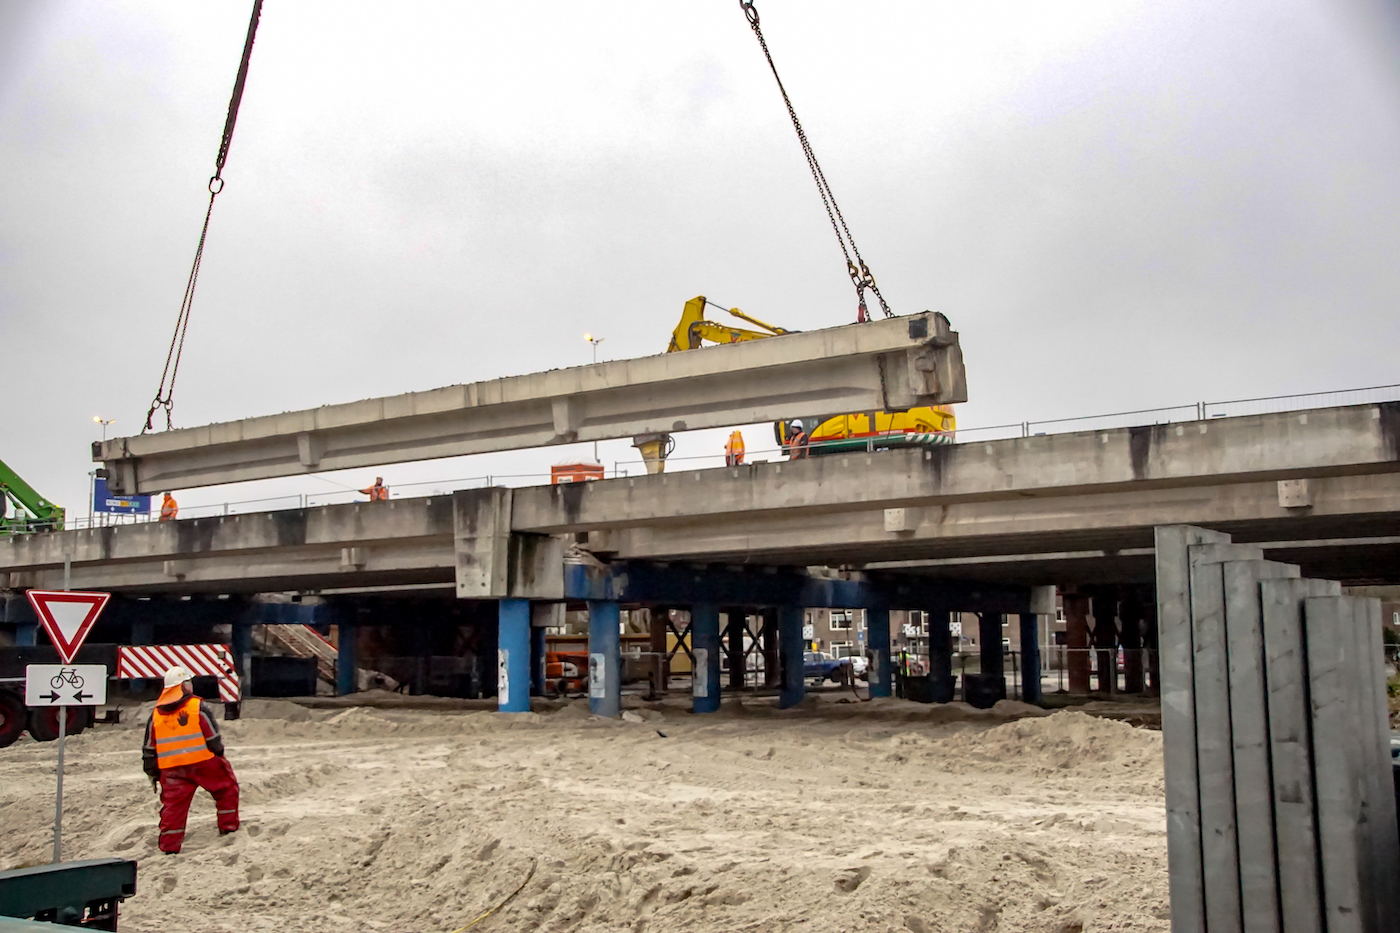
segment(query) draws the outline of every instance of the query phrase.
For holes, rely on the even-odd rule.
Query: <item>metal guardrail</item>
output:
[[[1386,385],[1308,393],[1213,401],[1200,401],[1172,406],[957,429],[955,442],[994,440],[1091,430],[1104,430],[1148,424],[1165,424],[1314,408],[1400,401],[1400,383]],[[365,500],[357,490],[347,489],[230,501],[180,507],[180,519],[304,508]],[[391,497],[444,495],[464,489],[504,486],[548,485],[550,473],[488,474],[489,475],[406,483],[391,484]],[[119,524],[136,524],[156,520],[154,515],[112,514],[66,520],[68,530]],[[666,459],[669,468],[698,469],[723,467],[725,461],[722,453]],[[612,478],[645,474],[644,460],[614,461],[611,473]],[[745,460],[751,464],[787,456],[785,449],[776,447],[750,450]],[[821,444],[812,444],[809,449],[819,449]]]

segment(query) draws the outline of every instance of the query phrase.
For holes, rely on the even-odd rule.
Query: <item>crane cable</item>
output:
[[[892,311],[878,289],[873,275],[861,256],[813,150],[780,77],[760,26],[760,19],[754,0],[739,0],[743,12],[760,45],[777,84],[801,145],[807,163],[819,190],[825,209],[846,260],[848,273],[856,289],[858,297],[858,321],[863,322],[870,320],[865,293],[868,288],[875,296],[885,317],[893,317]]]
[[[164,409],[167,429],[172,428],[173,392],[178,371],[214,202],[224,185],[222,174],[228,154],[245,85],[263,0],[254,0],[253,8],[216,160],[216,171],[208,182],[209,200],[191,270],[188,279],[158,389],[148,411],[141,434],[150,431],[156,410]]]

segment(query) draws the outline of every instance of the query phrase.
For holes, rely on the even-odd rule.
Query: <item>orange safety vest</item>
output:
[[[389,490],[387,486],[381,485],[375,485],[359,491],[369,496],[370,501],[389,501]]]
[[[164,500],[160,513],[160,521],[167,521],[174,520],[178,513],[178,506],[175,500],[173,498]]]
[[[745,448],[741,432],[735,431],[730,435],[726,445],[726,458],[728,465],[733,466],[740,465],[744,462]]]
[[[152,728],[157,765],[161,769],[194,764],[216,757],[208,747],[201,727],[199,698],[191,697],[173,713],[165,713],[158,709],[154,710]]]

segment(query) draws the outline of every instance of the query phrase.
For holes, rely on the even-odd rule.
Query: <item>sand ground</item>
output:
[[[197,796],[183,853],[173,857],[155,852],[157,803],[139,767],[140,720],[90,730],[68,742],[64,857],[118,856],[139,859],[139,893],[123,905],[121,929],[133,931],[455,931],[529,881],[499,912],[470,929],[484,931],[963,931],[1165,931],[1169,929],[1160,733],[1075,712],[1046,713],[1010,702],[987,712],[883,700],[860,704],[822,696],[786,712],[763,700],[729,701],[717,716],[693,717],[681,701],[630,708],[622,722],[591,718],[583,701],[516,716],[463,710],[309,709],[283,701],[249,701],[243,720],[224,724],[229,757],[242,783],[244,829],[226,838],[216,835],[211,798]],[[47,860],[50,851],[55,747],[25,739],[0,753],[0,868]]]

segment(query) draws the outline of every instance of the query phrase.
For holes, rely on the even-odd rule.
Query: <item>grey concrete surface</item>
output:
[[[966,379],[957,335],[940,313],[925,313],[699,350],[603,363],[185,429],[113,439],[94,444],[94,459],[105,463],[112,492],[143,493],[470,454],[876,409],[901,410],[918,406],[967,401]]]

